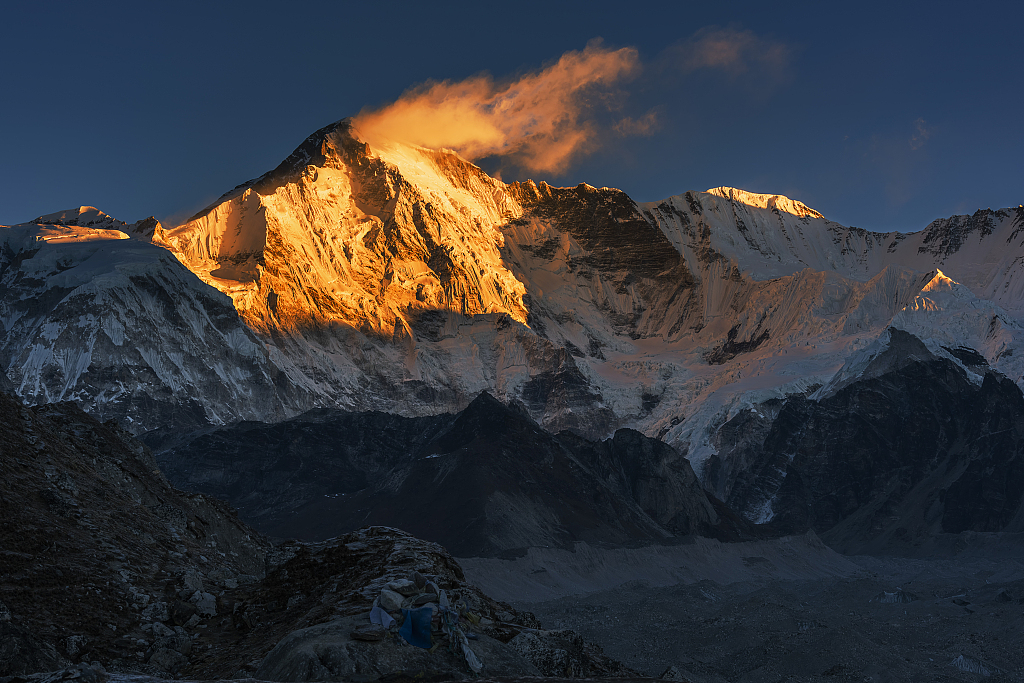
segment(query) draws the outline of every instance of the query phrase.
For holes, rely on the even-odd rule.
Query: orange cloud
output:
[[[553,65],[512,81],[498,82],[488,75],[475,76],[459,82],[428,83],[408,91],[396,102],[378,111],[363,111],[353,122],[361,138],[372,145],[388,140],[410,143],[434,149],[451,148],[470,160],[495,155],[511,156],[521,167],[538,172],[558,172],[564,170],[576,155],[587,150],[592,143],[595,127],[587,118],[587,112],[601,96],[589,97],[634,74],[639,68],[638,52],[632,48],[609,50],[594,40],[584,50],[567,52]]]

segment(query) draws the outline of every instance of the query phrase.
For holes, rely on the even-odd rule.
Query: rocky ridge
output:
[[[443,545],[460,558],[516,555],[531,547],[573,548],[577,542],[604,545],[674,542],[692,533],[733,540],[756,536],[756,530],[705,493],[685,458],[669,446],[629,429],[618,430],[611,439],[595,443],[568,432],[554,435],[542,430],[523,408],[509,407],[484,392],[459,414],[412,418],[376,413],[351,413],[320,409],[278,424],[243,423],[199,435],[157,453],[162,467],[176,485],[222,498],[237,506],[243,518],[267,534],[318,541],[368,524],[394,526]]]
[[[467,661],[446,647],[430,652],[403,644],[397,633],[370,632],[370,606],[383,589],[425,575],[464,609],[459,618],[470,632],[485,675],[584,677],[634,674],[570,631],[544,631],[533,616],[493,600],[466,582],[461,568],[445,549],[392,528],[371,527],[314,545],[292,541],[276,546],[244,525],[224,503],[202,495],[184,493],[169,486],[146,447],[112,422],[101,424],[69,402],[30,408],[0,393],[0,407],[7,418],[0,426],[0,509],[5,523],[0,530],[0,677],[7,683],[36,680],[102,683],[110,672],[116,675],[223,679],[256,675],[267,680],[321,680],[327,676],[374,680],[389,676],[441,675],[446,679],[469,677]],[[329,657],[319,642],[329,633]],[[446,636],[434,634],[435,641],[443,646]]]

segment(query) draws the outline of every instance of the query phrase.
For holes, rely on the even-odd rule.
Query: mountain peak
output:
[[[34,219],[29,223],[104,228],[119,228],[126,223],[117,220],[95,207],[89,206],[82,206],[78,207],[43,215]]]
[[[42,240],[52,243],[116,239],[127,239],[133,236],[151,242],[161,243],[163,235],[163,226],[155,217],[151,216],[130,224],[115,218],[92,206],[81,206],[76,208],[45,214],[21,225],[22,227],[37,226],[53,226],[43,228],[43,232],[36,232]]]
[[[778,194],[763,194],[753,193],[736,188],[722,186],[708,189],[706,193],[759,208],[775,209],[801,217],[823,218],[823,215],[800,202]]]

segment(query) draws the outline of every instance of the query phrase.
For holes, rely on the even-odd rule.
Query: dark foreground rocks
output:
[[[217,596],[222,584],[255,581],[265,573],[265,556],[271,544],[244,525],[224,503],[204,496],[186,494],[172,488],[158,469],[149,450],[112,422],[102,424],[69,403],[30,408],[5,394],[0,396],[0,604],[0,676],[57,670],[77,662],[101,661],[108,665],[147,669],[152,658],[165,663],[187,656],[194,631],[202,619],[218,614]],[[178,668],[163,666],[152,671]]]
[[[174,489],[161,474],[149,450],[113,422],[101,424],[71,404],[53,404],[34,409],[0,393],[0,639],[0,681],[103,683],[105,676],[210,679],[257,677],[279,681],[400,679],[405,676],[451,680],[474,675],[463,652],[442,630],[431,634],[432,650],[409,646],[396,630],[370,624],[370,608],[386,587],[413,587],[392,609],[402,619],[401,608],[436,605],[443,595],[462,610],[454,616],[469,636],[483,676],[621,676],[636,675],[572,633],[544,631],[532,615],[495,601],[467,583],[461,568],[444,548],[392,528],[370,527],[320,543],[287,542],[276,546],[241,522],[224,502]]]
[[[589,677],[637,675],[574,634],[544,631],[533,615],[492,599],[467,582],[461,568],[445,549],[392,528],[370,527],[319,544],[292,543],[280,547],[278,553],[295,553],[257,585],[226,592],[223,601],[231,603],[232,627],[202,634],[198,642],[209,647],[189,665],[188,674],[193,677],[220,678],[246,677],[283,681],[344,680],[376,680],[402,671],[418,677],[441,676],[447,679],[475,677],[458,643],[434,627],[431,650],[408,645],[396,628],[374,628],[370,620],[371,608],[389,588],[412,584],[415,576],[444,592],[451,604],[463,606],[468,618],[460,626],[473,638],[468,644],[483,665],[480,675]],[[422,596],[437,597],[413,588],[402,599],[408,609]],[[521,647],[525,635],[540,641],[542,647]],[[401,601],[389,610],[401,621]]]

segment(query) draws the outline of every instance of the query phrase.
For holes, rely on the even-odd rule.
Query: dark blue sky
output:
[[[486,70],[498,79],[535,70],[600,36],[608,48],[635,47],[643,65],[638,75],[617,85],[615,115],[639,118],[653,110],[658,128],[645,138],[612,135],[608,112],[595,114],[603,145],[548,182],[619,187],[641,202],[720,185],[790,195],[837,221],[871,229],[919,230],[936,217],[1024,203],[1024,41],[1018,40],[1024,14],[1019,3],[801,3],[479,2],[438,9],[430,3],[131,3],[7,3],[0,33],[0,223],[8,224],[87,203],[129,222],[153,214],[165,221],[186,217],[230,188],[273,167],[312,131],[334,120],[393,101],[408,88],[429,79],[459,80]],[[693,60],[693,50],[708,36],[734,36],[739,42],[735,61]]]

